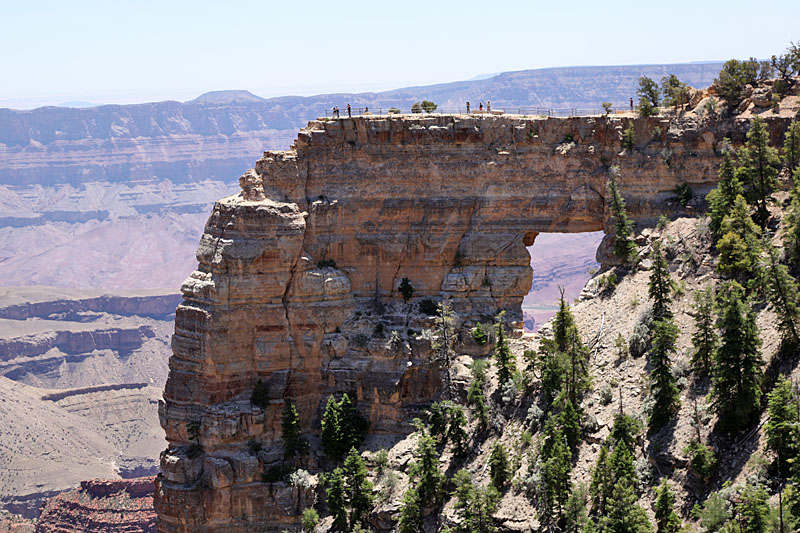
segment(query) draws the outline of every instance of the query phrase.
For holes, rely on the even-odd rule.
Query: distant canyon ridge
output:
[[[335,106],[410,109],[413,102],[427,98],[445,109],[457,109],[469,99],[474,105],[491,100],[493,108],[599,109],[604,100],[623,108],[635,93],[639,76],[646,75],[656,80],[671,72],[692,86],[705,87],[713,81],[722,63],[554,68],[503,73],[487,79],[399,89],[378,93],[341,94],[263,99],[244,91],[218,91],[184,103],[171,101],[132,105],[108,105],[90,108],[47,107],[29,110],[0,109],[0,285],[43,285],[92,288],[178,288],[184,275],[193,268],[197,243],[214,200],[238,191],[237,180],[265,150],[288,149],[298,129]],[[593,249],[584,254],[592,262]]]

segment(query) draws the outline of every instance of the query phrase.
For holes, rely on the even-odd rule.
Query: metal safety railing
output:
[[[490,108],[483,108],[471,106],[469,114],[478,116],[487,115],[506,115],[510,114],[528,116],[561,117],[575,117],[580,116],[613,114],[621,112],[629,111],[628,105],[613,105],[608,112],[603,107],[589,108],[572,107],[568,108],[530,107],[517,106],[510,104],[506,105],[502,104],[492,104]],[[432,110],[413,111],[396,108],[386,108],[377,106],[351,107],[349,115],[346,106],[342,108],[325,108],[325,118],[344,118],[350,116],[406,114],[425,115],[467,114],[466,107],[438,107]]]

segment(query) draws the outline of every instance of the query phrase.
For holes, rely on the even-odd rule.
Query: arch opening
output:
[[[559,287],[564,287],[565,299],[570,303],[578,296],[595,269],[600,266],[596,259],[596,252],[604,235],[603,231],[577,233],[540,233],[529,239],[527,234],[524,243],[530,256],[530,263],[533,270],[532,287],[523,299],[522,308],[525,332],[534,332],[555,314],[558,307]]]

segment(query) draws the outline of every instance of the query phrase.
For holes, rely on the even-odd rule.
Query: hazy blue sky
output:
[[[0,107],[28,107],[77,100],[124,103],[170,99],[186,100],[208,90],[245,88],[263,96],[386,89],[467,79],[485,73],[555,66],[653,63],[716,60],[754,56],[762,58],[784,50],[790,40],[800,40],[800,0],[737,1],[547,1],[491,2],[408,0],[401,2],[364,1],[138,0],[76,0],[70,1],[0,0]]]

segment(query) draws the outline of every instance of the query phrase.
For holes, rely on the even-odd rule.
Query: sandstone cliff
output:
[[[170,445],[160,458],[163,476],[156,485],[156,503],[162,531],[276,531],[292,521],[291,488],[258,482],[265,467],[276,460],[283,398],[295,399],[305,430],[316,432],[324,400],[332,393],[351,392],[375,432],[402,432],[411,413],[435,396],[441,382],[427,343],[414,334],[432,322],[418,305],[426,299],[449,300],[464,325],[506,309],[512,322],[520,326],[522,299],[532,286],[528,251],[539,232],[584,232],[610,229],[605,196],[609,165],[620,166],[620,185],[631,214],[641,225],[682,208],[673,199],[675,186],[685,183],[701,196],[717,181],[718,145],[725,136],[742,143],[748,120],[722,120],[691,115],[637,119],[627,116],[596,116],[561,119],[527,117],[417,116],[360,118],[311,122],[299,135],[291,151],[266,153],[240,180],[242,191],[215,204],[197,253],[199,265],[182,287],[184,301],[178,308],[170,372],[159,414]],[[272,400],[266,410],[250,405],[249,396],[258,378],[267,382]],[[632,122],[636,133],[636,150],[623,151],[620,132]],[[190,453],[189,423],[199,423],[201,454]],[[774,141],[783,133],[787,119],[780,116],[768,119]],[[415,287],[411,301],[405,304],[397,288],[404,277]],[[403,340],[401,350],[387,350],[385,334],[396,330]],[[246,448],[249,440],[263,441],[266,450],[254,456]],[[604,243],[597,255],[609,262]]]

